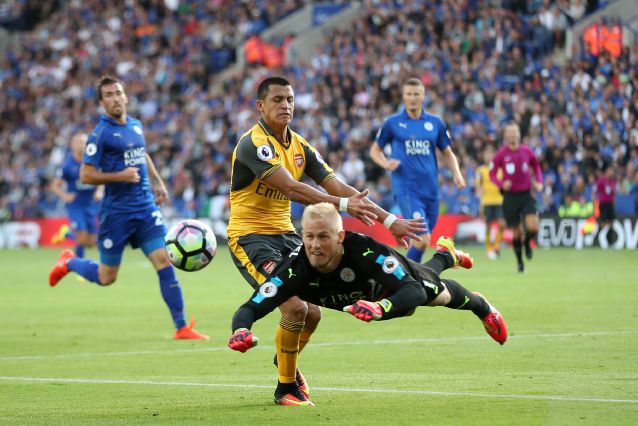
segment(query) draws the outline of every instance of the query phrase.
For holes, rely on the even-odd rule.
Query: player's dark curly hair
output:
[[[269,90],[269,86],[274,85],[289,86],[291,85],[289,81],[282,77],[275,76],[273,77],[269,77],[264,80],[259,84],[257,92],[257,100],[265,100]]]
[[[98,99],[102,101],[102,87],[108,85],[116,83],[119,83],[122,87],[123,91],[124,89],[124,85],[121,80],[118,79],[109,75],[104,75],[106,76],[102,76],[98,82],[97,89],[98,95]]]

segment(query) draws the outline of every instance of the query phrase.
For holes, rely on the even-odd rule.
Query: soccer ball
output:
[[[200,270],[207,266],[212,260],[216,252],[217,244],[215,236],[211,229],[205,223],[195,220],[184,220],[174,225],[168,232],[165,238],[165,249],[170,262],[176,267],[182,270],[191,272]]]

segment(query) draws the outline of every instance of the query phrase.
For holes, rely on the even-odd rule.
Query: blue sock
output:
[[[68,269],[75,272],[87,280],[96,284],[100,285],[98,272],[99,264],[91,259],[83,259],[75,257],[67,260],[67,265]]]
[[[164,300],[169,309],[175,325],[176,329],[178,329],[186,325],[183,296],[179,283],[172,265],[158,271],[161,292]]]
[[[406,256],[409,259],[416,261],[416,262],[421,263],[422,257],[425,250],[421,250],[415,247],[416,246],[410,246],[408,250]]]
[[[80,258],[84,258],[85,248],[83,245],[76,245],[75,250],[76,257]]]

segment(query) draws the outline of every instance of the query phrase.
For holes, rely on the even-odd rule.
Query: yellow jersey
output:
[[[490,205],[501,205],[503,201],[503,197],[498,187],[491,180],[489,176],[490,167],[486,165],[480,165],[476,171],[476,179],[478,180],[478,184],[481,189],[481,195],[480,202],[481,206]],[[499,173],[503,173],[499,169]]]
[[[320,185],[335,176],[334,172],[325,162],[317,151],[302,137],[289,129],[283,144],[277,140],[272,130],[261,118],[258,123],[242,135],[232,155],[230,202],[231,210],[227,232],[229,238],[255,233],[260,234],[276,234],[295,231],[290,215],[291,202],[285,195],[275,188],[262,181],[281,167],[286,168],[295,180],[299,181],[304,173]]]

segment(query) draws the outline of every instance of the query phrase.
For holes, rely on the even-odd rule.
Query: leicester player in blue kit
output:
[[[64,201],[66,207],[71,228],[66,225],[62,226],[57,234],[53,236],[52,241],[55,244],[65,239],[71,232],[76,244],[75,255],[80,258],[84,258],[84,251],[86,247],[92,247],[96,244],[97,232],[97,217],[98,207],[96,189],[96,185],[85,184],[80,181],[80,170],[87,137],[85,133],[77,133],[71,138],[70,151],[58,172],[58,176],[51,182],[51,191]]]
[[[420,262],[430,239],[430,234],[437,222],[439,209],[438,176],[438,167],[435,148],[439,149],[442,154],[442,160],[453,174],[453,182],[459,189],[464,188],[466,184],[458,164],[456,157],[451,148],[451,137],[442,119],[424,111],[425,87],[418,78],[410,78],[402,85],[402,97],[405,108],[400,112],[388,117],[378,132],[370,150],[370,156],[375,163],[392,172],[392,182],[394,196],[404,218],[425,218],[428,230],[421,237],[421,241],[412,240],[407,255],[409,259]],[[391,148],[391,158],[386,157],[383,150],[389,144]]]
[[[193,324],[186,325],[183,296],[176,274],[165,253],[164,238],[166,231],[158,205],[168,198],[166,188],[146,149],[141,121],[126,115],[128,100],[122,83],[114,77],[101,77],[97,89],[100,103],[106,112],[89,137],[80,174],[81,182],[96,185],[105,184],[105,194],[100,213],[100,225],[98,239],[98,247],[100,254],[100,263],[87,259],[79,259],[69,250],[63,251],[49,275],[49,284],[54,287],[69,271],[73,271],[90,281],[104,287],[115,282],[125,246],[130,243],[133,248],[141,248],[157,271],[162,295],[170,311],[176,328],[175,339],[208,339],[208,336],[199,333],[193,329]]]

